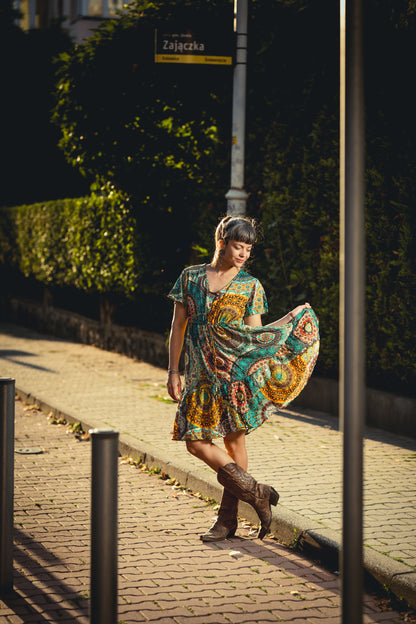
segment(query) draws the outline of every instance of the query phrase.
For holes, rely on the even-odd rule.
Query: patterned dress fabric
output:
[[[248,433],[262,424],[277,407],[285,407],[301,392],[313,371],[319,352],[319,332],[318,321],[312,309],[305,309],[289,323],[277,328],[273,323],[260,327],[251,327],[244,324],[244,317],[267,312],[267,301],[261,283],[243,269],[218,293],[209,292],[206,265],[198,265],[184,269],[168,296],[186,307],[188,319],[185,341],[185,385],[178,407],[173,432],[173,440],[213,439],[241,430]]]

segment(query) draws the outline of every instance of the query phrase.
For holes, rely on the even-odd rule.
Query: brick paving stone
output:
[[[203,544],[199,539],[199,532],[210,524],[213,508],[186,492],[173,490],[157,477],[119,462],[119,544],[121,556],[119,560],[119,620],[131,624],[138,622],[169,622],[173,624],[202,624],[230,622],[319,622],[331,623],[340,613],[339,580],[334,574],[269,538],[261,542],[254,539],[235,538],[216,544]],[[15,559],[14,596],[0,603],[0,623],[33,621],[38,622],[72,621],[81,624],[88,621],[91,446],[89,442],[79,442],[60,425],[51,425],[39,410],[24,410],[19,400],[16,404],[16,446],[41,446],[45,451],[33,462],[31,456],[15,454],[15,505],[18,521],[15,530]],[[404,623],[403,617],[395,611],[383,612],[371,596],[366,596],[366,606],[371,604],[373,611],[365,614],[368,622]],[[39,488],[34,495],[28,485],[38,484]],[[48,509],[47,523],[43,514]],[[298,592],[303,599],[290,592]]]
[[[282,622],[282,620],[278,614],[272,613],[267,611],[263,611],[259,610],[255,615],[251,614],[244,613],[236,614],[231,613],[229,616],[229,620],[234,624],[252,624],[256,621],[256,624],[263,624],[267,622]],[[253,619],[255,616],[255,620]]]
[[[229,624],[230,620],[225,618],[221,614],[215,613],[216,614],[204,615],[203,620],[198,616],[191,616],[184,618],[180,617],[176,618],[178,624]],[[157,623],[159,624],[159,619]]]
[[[335,616],[337,617],[323,617],[325,618],[320,617],[308,618],[307,622],[311,624],[339,624],[340,621],[339,616]],[[292,619],[291,624],[297,624],[302,621],[305,622],[305,620],[300,619],[302,620],[293,620]]]
[[[140,607],[140,612],[150,621],[157,620],[161,615],[165,618],[173,619],[180,616],[185,617],[191,615],[190,611],[184,607],[179,605],[161,610],[158,605],[154,605],[153,609],[144,609]],[[123,609],[120,609],[120,612],[123,613]]]

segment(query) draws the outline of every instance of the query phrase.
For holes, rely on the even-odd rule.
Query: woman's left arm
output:
[[[296,316],[305,309],[307,309],[311,307],[309,303],[308,303],[303,304],[298,306],[290,312],[273,323],[269,324],[274,327],[279,327],[288,323]]]
[[[252,327],[261,327],[262,325],[261,315],[259,314],[256,314],[244,317],[244,324]]]

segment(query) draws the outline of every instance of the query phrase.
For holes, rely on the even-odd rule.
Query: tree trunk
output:
[[[115,304],[110,301],[106,296],[100,294],[100,320],[101,324],[106,325],[111,325],[113,322],[115,311]]]

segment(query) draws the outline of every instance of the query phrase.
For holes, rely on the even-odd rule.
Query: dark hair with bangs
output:
[[[247,244],[252,245],[257,241],[257,233],[254,219],[252,219],[245,217],[239,217],[227,216],[221,220],[216,229],[215,238],[216,247],[218,247],[219,241],[223,240],[226,244],[229,240],[233,240]]]

